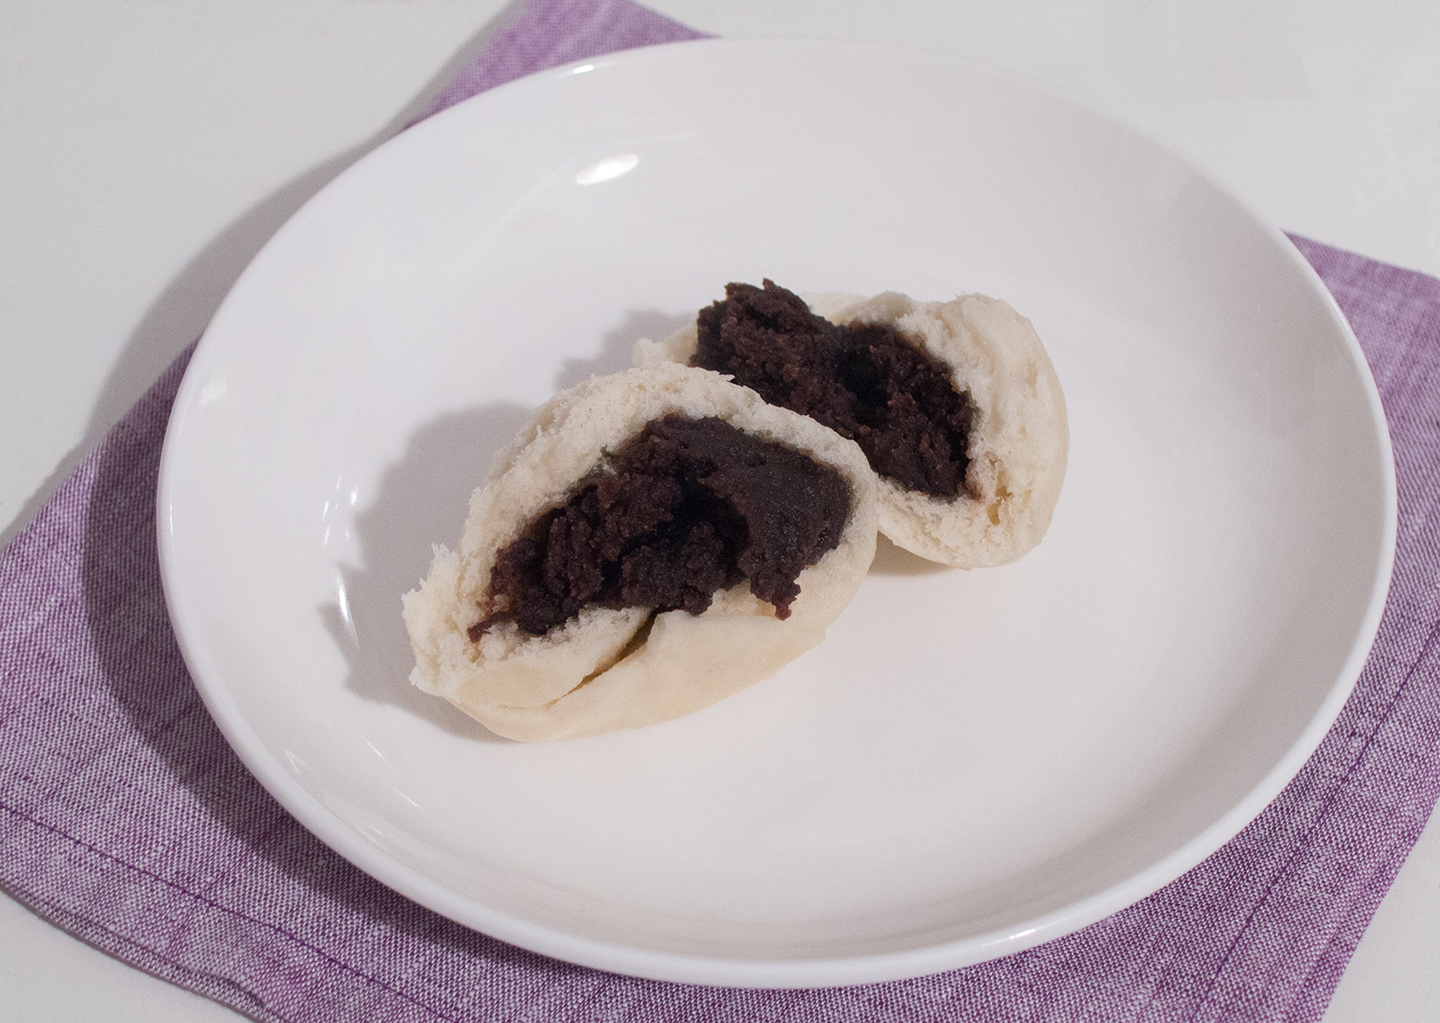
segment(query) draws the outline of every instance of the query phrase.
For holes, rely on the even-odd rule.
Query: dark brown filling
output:
[[[490,583],[492,613],[469,630],[473,642],[496,624],[513,620],[522,632],[540,636],[592,604],[616,608],[638,606],[700,614],[710,607],[714,593],[748,579],[753,595],[775,606],[777,618],[786,619],[799,590],[797,576],[838,544],[852,500],[847,482],[835,470],[782,445],[751,437],[718,418],[692,419],[670,416],[655,420],[572,490],[564,505],[543,514],[526,533],[499,552]]]
[[[733,375],[738,383],[756,390],[766,401],[806,414],[858,443],[876,472],[905,488],[941,498],[953,498],[963,490],[968,464],[967,448],[973,413],[968,394],[957,391],[946,368],[890,326],[855,324],[839,326],[811,313],[802,299],[767,279],[761,288],[735,282],[726,286],[727,298],[701,311],[697,319],[699,347],[690,364]]]

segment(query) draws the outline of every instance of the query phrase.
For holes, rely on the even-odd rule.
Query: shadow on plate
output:
[[[628,311],[622,324],[604,334],[600,353],[592,359],[565,359],[555,378],[556,391],[567,389],[593,376],[606,375],[631,368],[632,349],[639,339],[663,340],[677,331],[694,323],[695,313],[676,315],[653,309]]]
[[[363,567],[341,566],[342,599],[319,608],[323,622],[346,658],[349,669],[347,689],[368,701],[395,705],[451,733],[484,741],[505,742],[445,701],[415,689],[407,680],[413,664],[408,636],[401,618],[401,594],[415,588],[430,566],[433,543],[453,548],[458,542],[474,489],[484,481],[495,453],[509,443],[530,417],[530,410],[511,403],[496,403],[443,415],[418,429],[410,438],[402,458],[386,469],[374,497],[353,520]]]
[[[876,552],[869,570],[869,574],[899,576],[924,575],[957,570],[945,565],[930,561],[897,546],[880,534],[877,538]]]

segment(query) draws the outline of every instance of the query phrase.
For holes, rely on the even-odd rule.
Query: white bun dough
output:
[[[508,449],[498,454],[487,482],[474,493],[458,551],[437,546],[428,577],[404,598],[404,615],[416,662],[410,681],[422,691],[441,696],[501,736],[528,741],[573,738],[654,723],[693,712],[772,674],[817,643],[857,590],[873,558],[877,533],[875,480],[859,447],[809,418],[764,403],[755,392],[736,386],[719,374],[669,363],[588,380],[545,403]],[[487,613],[489,580],[497,555],[543,513],[564,503],[574,485],[654,419],[675,412],[694,418],[715,416],[762,440],[779,442],[839,471],[851,489],[851,508],[838,545],[796,578],[800,591],[783,622],[772,605],[751,595],[747,581],[717,594],[710,608],[698,617],[679,609],[652,616],[652,608],[609,609],[593,606],[542,636],[529,636],[511,622],[491,629],[474,643],[467,631]]]
[[[880,531],[898,546],[930,560],[962,568],[998,566],[1017,559],[1041,542],[1057,505],[1066,468],[1069,434],[1064,396],[1052,364],[1031,323],[1005,302],[975,293],[946,302],[919,302],[889,291],[869,299],[841,294],[802,295],[814,313],[840,325],[856,322],[891,325],[950,370],[956,389],[969,392],[974,414],[970,436],[965,492],[952,499],[938,499],[878,477]],[[637,343],[633,359],[638,366],[690,361],[699,342],[693,325],[660,342],[644,340]]]

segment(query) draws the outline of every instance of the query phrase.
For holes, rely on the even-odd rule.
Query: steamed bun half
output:
[[[524,740],[573,738],[663,721],[695,711],[771,674],[819,642],[860,585],[874,555],[876,480],[858,446],[810,419],[764,403],[756,394],[708,371],[665,363],[589,380],[547,402],[509,448],[498,455],[487,483],[475,492],[458,550],[437,549],[427,578],[404,598],[404,616],[417,663],[410,680],[421,690],[442,697],[502,736]],[[468,632],[488,614],[489,586],[497,555],[545,511],[562,505],[573,487],[653,420],[675,412],[690,418],[718,417],[749,435],[783,444],[837,470],[850,488],[850,511],[837,546],[797,576],[800,591],[784,621],[743,582],[717,594],[705,613],[591,606],[541,636],[527,635],[512,622],[489,629],[474,642]]]

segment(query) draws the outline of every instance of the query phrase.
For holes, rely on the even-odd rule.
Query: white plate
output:
[[[909,977],[1017,951],[1117,911],[1199,862],[1261,810],[1311,753],[1353,684],[1377,624],[1393,552],[1394,482],[1381,409],[1358,346],[1321,284],[1284,238],[1181,159],[1115,120],[993,71],[934,55],[832,42],[717,41],[639,50],[541,74],[463,104],[405,133],[340,176],[275,236],[226,299],[191,364],[169,426],[160,489],[162,567],[175,630],[208,706],[251,770],[300,821],[368,873],[449,917],[519,945],[580,963],[657,978],[743,985],[821,985]],[[974,290],[1004,296],[1035,322],[1066,388],[1072,432],[1069,477],[1048,538],[1017,565],[984,572],[938,570],[884,545],[868,580],[823,644],[773,678],[694,716],[648,729],[546,746],[500,742],[447,705],[412,690],[399,598],[426,570],[432,542],[452,543],[492,453],[554,389],[625,365],[635,337],[668,333],[734,281],[767,277],[795,290],[902,291],[932,299]]]

